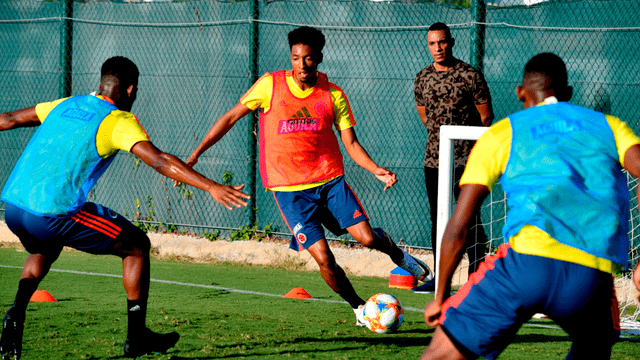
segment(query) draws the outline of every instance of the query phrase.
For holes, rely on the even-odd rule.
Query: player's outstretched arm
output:
[[[39,126],[41,123],[36,113],[35,106],[30,107],[22,109],[3,113],[0,114],[0,131],[9,130],[22,127],[28,127]]]
[[[189,166],[178,158],[173,155],[163,152],[156,148],[151,142],[145,141],[137,142],[130,151],[137,156],[148,165],[161,174],[166,176],[179,182],[187,184],[208,192],[216,201],[224,206],[229,210],[233,210],[231,206],[239,207],[248,205],[245,199],[250,199],[249,195],[245,194],[240,191],[245,185],[231,186],[221,185],[207,178],[194,170]]]
[[[193,166],[198,162],[198,158],[207,150],[221,139],[235,124],[239,120],[251,112],[252,110],[243,104],[238,102],[233,108],[220,117],[208,132],[195,150],[191,154],[186,162],[186,165]]]
[[[465,245],[468,225],[471,218],[483,195],[489,189],[483,185],[473,185],[469,184],[462,187],[454,212],[445,229],[440,250],[440,260],[438,270],[438,285],[434,300],[425,307],[424,315],[426,324],[433,327],[437,325],[441,312],[442,305],[449,295],[451,291],[451,281],[455,270],[462,258],[466,249]]]
[[[355,131],[352,127],[347,129],[339,130],[341,139],[350,157],[362,168],[371,172],[381,181],[385,183],[384,191],[385,191],[397,182],[397,177],[395,173],[385,168],[380,167],[374,162],[366,151],[359,142],[356,135]]]

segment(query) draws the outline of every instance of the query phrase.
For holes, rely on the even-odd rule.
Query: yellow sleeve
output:
[[[245,94],[241,97],[240,102],[252,110],[260,108],[265,112],[269,110],[271,99],[273,92],[273,77],[269,73],[265,73],[262,77],[259,78]]]
[[[620,164],[624,167],[624,157],[627,150],[632,146],[640,143],[640,139],[629,126],[618,118],[610,115],[605,115],[609,125],[613,132],[618,152]]]
[[[35,108],[36,112],[37,115],[41,123],[42,123],[51,111],[58,105],[65,100],[69,98],[68,97],[66,98],[60,99],[50,102],[41,103],[37,104]]]
[[[352,113],[348,99],[344,93],[341,88],[330,82],[330,93],[332,98],[334,114],[334,120],[335,126],[337,130],[342,130],[353,127],[356,123],[355,119]]]
[[[485,185],[491,190],[504,172],[509,158],[510,153],[512,133],[508,117],[494,124],[478,139],[469,156],[466,167],[460,182],[460,186],[468,184],[474,184]]]
[[[141,141],[150,141],[149,137],[138,121],[137,117],[133,114],[129,112],[118,110],[114,110],[104,119],[98,130],[96,137],[96,145],[98,153],[101,157],[105,158],[113,154],[119,150],[123,150],[129,152],[134,145]]]

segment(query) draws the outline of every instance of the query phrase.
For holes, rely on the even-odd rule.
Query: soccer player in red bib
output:
[[[9,228],[19,239],[29,254],[24,266],[13,307],[5,314],[0,342],[0,358],[5,359],[19,359],[22,351],[22,335],[26,309],[33,293],[65,246],[96,255],[113,255],[121,257],[123,262],[123,284],[127,293],[128,313],[128,334],[124,347],[124,356],[135,357],[150,352],[165,352],[179,340],[179,333],[157,334],[148,329],[145,324],[150,277],[149,251],[151,243],[145,233],[116,212],[101,205],[87,202],[87,197],[96,182],[108,167],[119,150],[131,152],[156,171],[166,176],[209,192],[214,199],[228,208],[246,206],[247,195],[239,191],[243,186],[224,186],[204,177],[173,155],[162,152],[154,146],[135,116],[130,111],[136,97],[139,73],[135,64],[129,59],[118,56],[109,59],[103,63],[98,94],[80,95],[39,104],[25,109],[0,114],[0,131],[23,127],[38,127],[6,183],[1,198],[6,203],[5,220]]]
[[[363,315],[364,300],[358,296],[342,269],[337,263],[327,243],[322,225],[336,234],[350,233],[361,245],[387,253],[392,261],[420,280],[430,281],[432,273],[426,265],[400,249],[382,229],[372,229],[365,211],[345,179],[343,160],[334,126],[352,160],[385,184],[384,191],[397,183],[396,174],[376,164],[358,141],[353,127],[355,123],[347,98],[340,88],[328,80],[326,75],[316,69],[323,59],[324,36],[320,30],[309,27],[300,27],[288,33],[292,70],[282,70],[263,75],[240,100],[237,104],[216,122],[185,163],[193,166],[204,152],[218,141],[242,118],[254,110],[259,109],[259,162],[263,186],[272,191],[284,219],[293,234],[290,248],[297,250],[308,250],[319,266],[321,275],[327,284],[353,307],[359,327],[366,324]]]
[[[425,306],[424,315],[428,326],[437,326],[430,344],[421,359],[494,359],[514,340],[517,330],[536,313],[543,313],[556,322],[573,340],[566,359],[610,359],[612,346],[620,334],[619,313],[612,274],[628,268],[630,202],[625,170],[634,177],[640,177],[640,139],[627,124],[616,117],[571,104],[572,88],[568,86],[566,65],[558,56],[548,53],[535,55],[525,66],[522,85],[516,87],[516,93],[524,109],[494,124],[477,142],[472,151],[460,183],[461,190],[455,210],[443,236],[439,269],[438,289],[434,300]],[[509,208],[503,231],[507,243],[486,259],[458,292],[449,299],[451,277],[463,254],[468,224],[481,196],[499,181],[507,196]],[[636,266],[634,281],[640,292],[640,267]]]

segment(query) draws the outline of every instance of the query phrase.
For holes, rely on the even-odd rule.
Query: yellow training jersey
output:
[[[106,117],[101,124],[96,135],[96,146],[99,156],[103,158],[107,158],[119,150],[123,150],[129,152],[134,145],[141,141],[151,141],[135,115],[127,111],[115,110]],[[42,103],[36,105],[36,113],[41,122],[44,122],[48,114],[59,104],[68,98],[64,98],[55,101]],[[95,95],[106,101],[113,103],[111,99],[101,95]]]

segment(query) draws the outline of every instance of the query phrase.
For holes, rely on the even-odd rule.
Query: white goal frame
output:
[[[487,131],[488,127],[455,126],[451,125],[441,125],[440,130],[438,188],[436,228],[437,232],[436,247],[437,251],[434,255],[436,260],[436,266],[440,264],[441,241],[447,224],[452,215],[454,199],[452,192],[453,186],[453,176],[455,168],[454,145],[454,140],[477,140]],[[631,278],[633,270],[631,272],[615,278],[615,285],[621,316],[620,323],[623,336],[628,335],[640,336],[640,306],[636,300],[637,292]],[[640,226],[634,227],[633,223],[639,223],[638,214],[634,215],[633,207],[631,211],[632,221],[630,228],[630,237],[637,237],[640,230]],[[631,191],[635,193],[634,188],[638,186],[638,181],[627,173],[627,183]],[[637,247],[629,250],[631,258],[637,257],[640,249]],[[635,307],[635,311],[627,311],[627,307]],[[435,282],[436,292],[438,288],[438,278]],[[437,277],[441,275],[440,271],[436,271]],[[488,237],[491,242],[491,236]]]
[[[485,127],[457,126],[451,125],[441,125],[440,130],[439,157],[437,212],[436,228],[437,230],[436,247],[435,260],[435,266],[440,265],[440,253],[442,238],[447,224],[452,214],[453,209],[452,192],[453,173],[455,169],[453,162],[455,162],[453,140],[476,140],[489,129]],[[437,292],[438,286],[438,279],[435,280],[435,289]],[[438,277],[440,272],[434,269]]]

